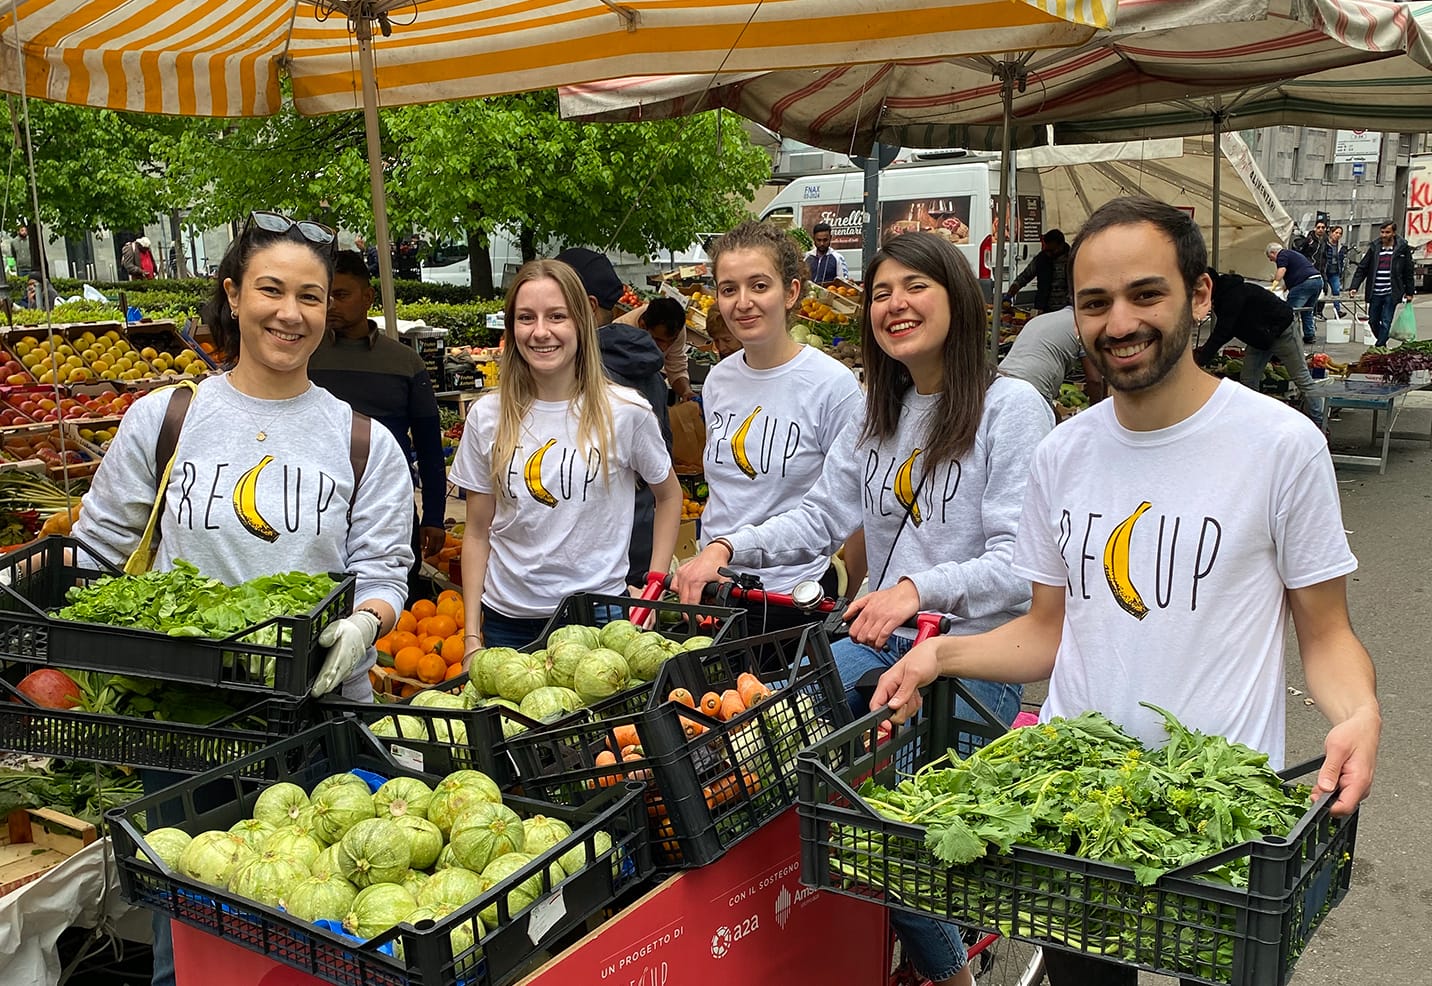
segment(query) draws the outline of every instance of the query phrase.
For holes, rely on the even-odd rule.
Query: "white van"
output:
[[[893,165],[880,172],[878,223],[880,241],[907,231],[935,231],[947,236],[964,254],[979,278],[990,278],[994,248],[993,233],[1000,180],[997,156],[957,152],[926,156],[914,163]],[[819,221],[830,223],[833,247],[843,255],[855,280],[861,277],[864,224],[871,220],[864,203],[864,172],[847,169],[797,178],[777,194],[760,216],[788,227],[801,226],[808,234]],[[1006,283],[1037,250],[1043,221],[1043,204],[1039,174],[1032,170],[1019,170],[1012,198],[1012,241],[1007,248]]]

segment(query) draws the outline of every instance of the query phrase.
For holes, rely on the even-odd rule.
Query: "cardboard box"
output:
[[[819,982],[869,984],[885,981],[888,934],[887,911],[877,904],[819,892],[799,884],[800,849],[796,809],[791,809],[737,846],[718,862],[674,876],[517,983],[523,986],[676,986],[680,984],[730,983],[745,986],[783,986]],[[179,922],[172,922],[176,976],[179,986],[320,986],[320,980]]]
[[[92,824],[51,809],[19,809],[8,815],[6,827],[0,831],[0,898],[36,879],[97,839],[98,833]]]

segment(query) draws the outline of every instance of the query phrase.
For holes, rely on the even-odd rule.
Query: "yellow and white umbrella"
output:
[[[974,53],[1059,47],[1086,42],[1110,23],[1115,0],[760,0],[751,3],[698,0],[120,0],[0,0],[0,89],[49,100],[139,112],[215,116],[268,115],[280,108],[280,76],[288,76],[297,111],[306,114],[365,109],[385,310],[392,325],[388,241],[377,144],[376,106],[415,104],[539,89],[642,73],[762,71],[791,67],[930,57],[957,50]]]

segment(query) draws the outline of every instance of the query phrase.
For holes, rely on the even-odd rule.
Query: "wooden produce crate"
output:
[[[103,452],[98,446],[82,438],[75,422],[52,422],[7,428],[0,444],[8,454],[19,460],[37,459],[43,461],[50,478],[61,479],[92,475],[98,468]]]
[[[152,370],[152,377],[168,380],[206,375],[213,368],[198,349],[185,340],[171,320],[128,324],[123,331],[128,342]]]
[[[7,817],[5,829],[0,829],[0,898],[39,877],[97,839],[99,835],[94,825],[55,810],[46,808],[16,809]]]

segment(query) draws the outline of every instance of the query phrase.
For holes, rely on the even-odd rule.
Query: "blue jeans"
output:
[[[522,649],[540,638],[550,618],[516,618],[507,616],[492,609],[485,604],[481,604],[483,646],[487,648],[502,647]]]
[[[1296,317],[1273,342],[1269,350],[1265,350],[1249,345],[1245,348],[1243,364],[1240,380],[1242,384],[1256,391],[1260,389],[1265,367],[1270,357],[1276,355],[1289,372],[1292,382],[1298,389],[1304,411],[1321,427],[1325,402],[1323,398],[1313,397],[1314,385],[1297,332],[1298,321]]]
[[[1388,292],[1388,294],[1371,294],[1368,304],[1368,319],[1376,340],[1375,345],[1379,347],[1386,346],[1389,338],[1391,325],[1397,306],[1401,300],[1400,296]]]
[[[509,647],[520,650],[535,642],[539,647],[544,646],[543,633],[552,616],[537,618],[513,618],[497,612],[485,604],[481,604],[483,645],[487,648],[498,647]],[[599,626],[628,615],[618,606],[602,605],[594,607],[595,622]]]
[[[1328,292],[1335,297],[1341,295],[1341,274],[1337,273],[1329,273],[1324,276]],[[1338,318],[1345,317],[1340,301],[1334,300],[1333,304]]]
[[[966,965],[967,958],[957,925],[892,909],[890,913],[891,926],[902,942],[906,955],[918,973],[931,981],[938,982],[951,977]],[[910,649],[912,642],[909,638],[890,636],[884,648],[878,649],[845,638],[835,642],[832,648],[848,702],[858,718],[870,711],[853,686],[863,675],[874,669],[883,670],[892,666]],[[1019,712],[1023,686],[967,679],[960,679],[971,694],[1002,722],[1009,724]],[[979,717],[963,698],[956,698],[956,713],[958,717],[980,721]]]
[[[1323,281],[1321,275],[1315,275],[1288,290],[1287,304],[1295,310],[1302,322],[1303,341],[1307,343],[1315,340],[1316,336],[1314,324],[1313,304],[1321,293],[1323,286]]]

